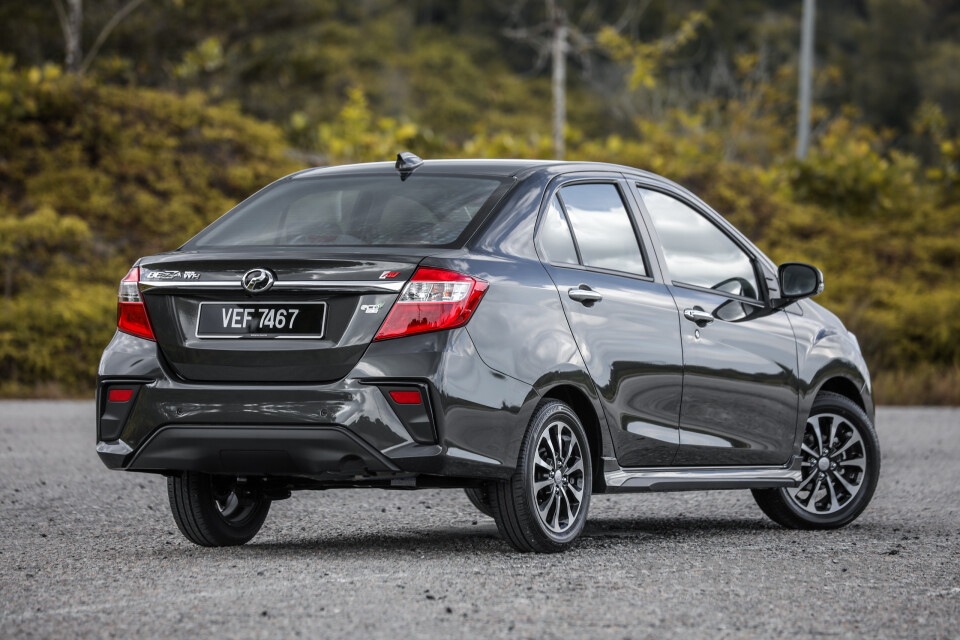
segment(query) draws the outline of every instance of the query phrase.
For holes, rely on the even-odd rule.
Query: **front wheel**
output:
[[[182,475],[168,477],[168,496],[175,521],[182,534],[196,545],[212,547],[241,545],[249,541],[258,533],[264,522],[270,507],[270,499],[250,492],[233,477],[212,475],[185,471]]]
[[[880,466],[880,449],[877,434],[867,415],[859,406],[846,397],[830,392],[823,392],[816,398],[806,423],[801,449],[802,463],[802,479],[796,487],[752,490],[755,500],[766,515],[784,527],[799,529],[830,529],[842,527],[856,519],[869,504],[878,483]]]
[[[592,487],[592,468],[588,439],[579,418],[567,404],[556,400],[547,400],[536,409],[524,437],[518,468],[511,479],[490,484],[491,505],[498,529],[505,540],[518,551],[547,553],[558,552],[568,548],[580,534],[586,521]]]

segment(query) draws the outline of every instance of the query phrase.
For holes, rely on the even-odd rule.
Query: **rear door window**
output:
[[[647,272],[638,240],[625,205],[618,189],[614,184],[599,183],[595,184],[575,184],[561,188],[558,193],[560,202],[572,228],[582,263],[586,266],[646,276]]]
[[[549,202],[539,233],[540,244],[547,262],[558,264],[578,264],[579,260],[566,217],[556,195]]]

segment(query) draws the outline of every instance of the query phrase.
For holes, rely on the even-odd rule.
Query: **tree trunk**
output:
[[[68,72],[73,73],[78,73],[82,63],[82,48],[83,0],[65,0],[66,6],[65,8],[62,0],[53,0],[60,24],[64,40],[65,54],[65,65]]]
[[[554,159],[561,159],[565,158],[565,135],[566,113],[565,102],[566,60],[569,29],[564,11],[556,5],[555,0],[548,0],[548,10],[553,27],[551,52],[552,66],[553,123],[552,124]]]
[[[82,48],[83,0],[66,0],[67,6],[67,14],[68,32],[66,44],[66,64],[67,68],[70,72],[75,73],[79,70],[82,60]]]

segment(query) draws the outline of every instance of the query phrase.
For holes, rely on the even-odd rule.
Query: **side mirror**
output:
[[[785,263],[779,266],[778,275],[780,290],[780,298],[774,302],[776,307],[783,307],[795,301],[817,295],[824,290],[824,282],[822,272],[814,266],[804,263]]]

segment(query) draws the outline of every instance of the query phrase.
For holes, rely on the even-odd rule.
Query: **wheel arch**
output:
[[[549,389],[542,394],[542,399],[554,399],[562,401],[572,408],[581,422],[587,434],[591,455],[591,463],[593,470],[593,493],[602,492],[605,487],[603,480],[603,464],[604,450],[607,443],[603,435],[604,428],[594,403],[583,390],[572,384],[559,384]]]
[[[836,375],[824,381],[817,390],[815,396],[819,396],[823,392],[832,392],[842,396],[846,397],[855,403],[866,412],[867,408],[858,385],[848,378],[841,375]]]

